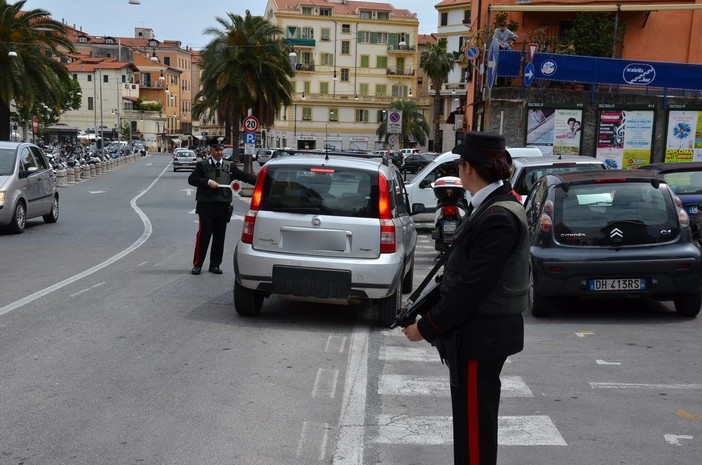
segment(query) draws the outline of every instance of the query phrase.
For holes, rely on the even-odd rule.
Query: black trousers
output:
[[[212,238],[212,247],[210,253],[210,268],[220,266],[222,262],[227,223],[227,217],[216,217],[199,214],[199,228],[196,237],[193,266],[202,268],[206,256],[210,241]]]
[[[501,388],[500,373],[507,357],[498,359],[482,360],[463,360],[459,362],[458,380],[460,385],[451,387],[451,392],[453,416],[454,450],[454,465],[495,465],[497,458],[498,424],[498,412]]]

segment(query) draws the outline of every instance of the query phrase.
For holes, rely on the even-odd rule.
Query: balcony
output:
[[[391,76],[407,77],[411,77],[415,75],[415,70],[410,67],[399,68],[387,68],[386,75]]]
[[[286,44],[295,47],[315,47],[316,43],[317,42],[313,39],[291,38],[287,38],[282,41]]]
[[[415,46],[404,45],[400,45],[388,44],[387,49],[387,51],[391,53],[402,54],[411,54],[415,52],[416,48]]]
[[[295,71],[302,72],[314,72],[315,70],[315,64],[311,63],[299,63],[295,64]]]

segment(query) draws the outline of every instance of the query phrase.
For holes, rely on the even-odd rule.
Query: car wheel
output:
[[[528,308],[533,317],[545,317],[551,314],[553,309],[553,301],[538,294],[534,291],[533,280],[533,275],[530,268],[529,279],[529,289]]]
[[[58,219],[59,215],[59,204],[58,197],[54,196],[52,203],[50,212],[42,217],[45,223],[56,223]]]
[[[388,327],[393,323],[398,310],[402,305],[402,295],[399,288],[396,288],[390,296],[376,300],[373,303],[374,315],[377,322],[380,326]]]
[[[699,314],[702,303],[702,292],[698,292],[693,294],[686,294],[680,295],[674,298],[674,305],[677,313],[682,316],[689,317],[695,317]]]
[[[16,233],[21,233],[24,231],[26,223],[26,209],[23,201],[21,199],[15,207],[14,213],[11,222],[9,226],[11,232]]]
[[[259,314],[261,310],[264,297],[261,292],[246,288],[236,281],[234,282],[234,304],[236,312],[240,315],[245,316],[254,316]]]
[[[414,263],[412,263],[409,271],[404,277],[401,284],[403,294],[411,293],[413,286]]]

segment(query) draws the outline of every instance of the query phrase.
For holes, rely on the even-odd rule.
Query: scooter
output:
[[[466,214],[468,205],[465,195],[466,191],[459,177],[447,176],[438,179],[432,184],[432,188],[437,200],[437,207],[435,215],[435,226],[432,232],[432,238],[435,242],[435,248],[439,253],[439,259],[446,252],[453,241],[454,236],[460,223]]]

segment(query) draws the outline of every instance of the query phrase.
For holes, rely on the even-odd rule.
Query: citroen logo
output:
[[[610,233],[610,237],[611,239],[618,238],[623,239],[623,232],[618,228],[614,228]]]

